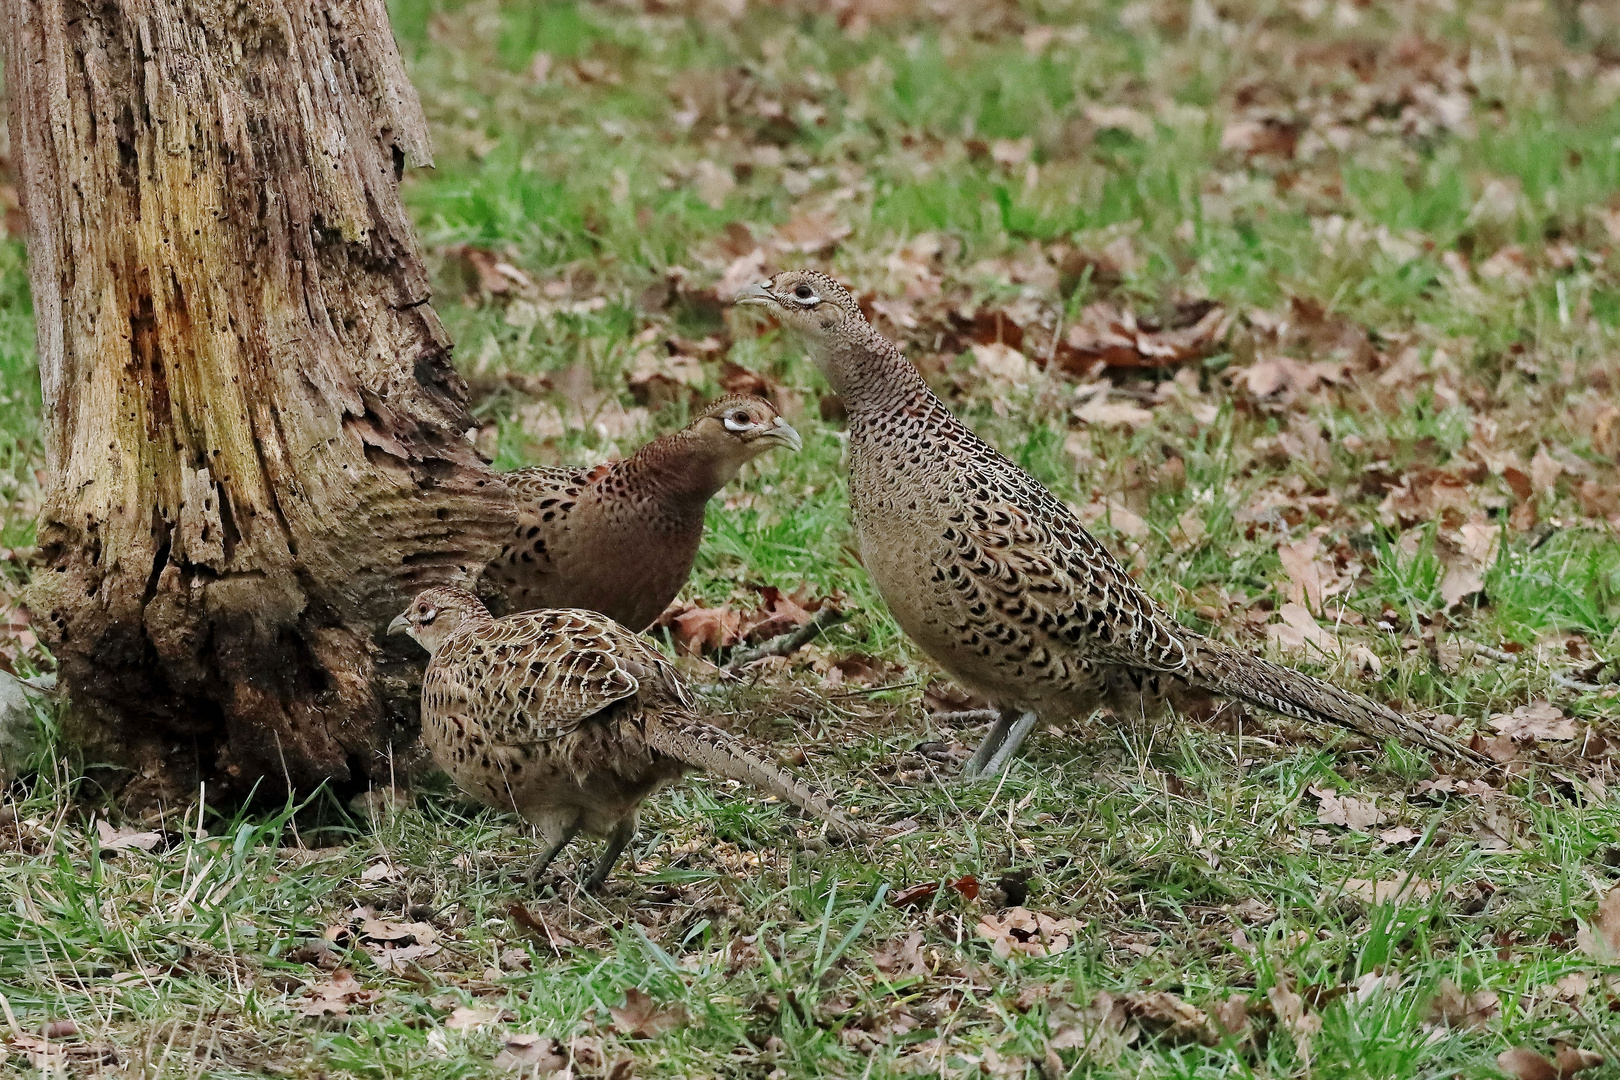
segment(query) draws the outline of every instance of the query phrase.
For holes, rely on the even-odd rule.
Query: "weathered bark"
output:
[[[374,637],[419,587],[465,579],[489,558],[512,521],[510,496],[462,436],[470,419],[397,186],[405,165],[430,163],[426,125],[392,37],[383,0],[0,0],[12,151],[28,230],[51,483],[38,534],[44,563],[28,601],[55,650],[79,735],[96,755],[133,768],[149,796],[180,794],[202,780],[239,791],[263,780],[272,790],[385,775],[394,723],[415,713],[405,688],[415,657]]]

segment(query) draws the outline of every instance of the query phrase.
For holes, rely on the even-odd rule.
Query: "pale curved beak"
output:
[[[756,283],[741,289],[734,299],[734,304],[738,306],[755,305],[772,305],[776,303],[766,287],[765,283]]]
[[[388,626],[386,633],[390,635],[401,633],[405,633],[409,631],[409,623],[404,612],[394,618]]]
[[[796,429],[789,424],[785,418],[778,416],[775,421],[773,427],[767,436],[774,441],[779,442],[789,447],[796,452],[801,451],[803,444],[802,439]]]

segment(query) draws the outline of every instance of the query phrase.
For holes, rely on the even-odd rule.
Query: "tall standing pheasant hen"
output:
[[[582,608],[602,613],[633,630],[643,630],[662,613],[687,580],[703,535],[705,503],[749,461],[777,446],[800,449],[799,435],[768,401],[755,397],[731,396],[712,402],[684,429],[652,440],[627,459],[581,468],[530,467],[503,475],[518,504],[518,521],[501,554],[486,568],[479,590],[497,613],[543,608]]]
[[[457,588],[439,587],[422,592],[387,629],[407,633],[431,653],[422,689],[423,738],[435,759],[461,788],[486,805],[514,811],[537,827],[548,846],[532,874],[535,879],[578,832],[607,838],[608,846],[586,883],[587,890],[598,889],[635,833],[639,804],[660,787],[694,767],[748,783],[828,821],[848,839],[866,835],[860,826],[837,811],[824,797],[730,735],[700,720],[693,700],[670,664],[638,635],[602,615],[582,610],[541,610],[494,619],[475,595]]]
[[[1143,591],[1061,500],[958,421],[897,348],[871,327],[846,289],[824,274],[798,269],[742,291],[737,303],[766,307],[805,339],[813,358],[846,407],[849,419],[849,491],[862,561],[902,628],[955,679],[999,705],[1002,715],[964,769],[968,776],[1000,772],[1039,717],[1086,715],[1102,706],[1128,712],[1157,711],[1178,690],[1218,694],[1301,719],[1331,722],[1377,737],[1399,737],[1451,755],[1474,756],[1451,740],[1357,694],[1225,645],[1183,627]]]

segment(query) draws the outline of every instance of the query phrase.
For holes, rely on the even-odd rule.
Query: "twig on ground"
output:
[[[1551,675],[1551,681],[1558,686],[1578,692],[1593,693],[1601,693],[1615,688],[1615,687],[1581,681],[1566,675],[1555,673]]]
[[[752,648],[736,650],[721,670],[726,673],[734,673],[744,666],[771,656],[787,655],[801,647],[823,632],[844,619],[846,615],[836,607],[824,606],[805,624],[785,634],[780,635]]]
[[[1600,693],[1615,688],[1611,685],[1598,684],[1577,679],[1569,675],[1554,672],[1550,676],[1550,680],[1556,685],[1576,692],[1589,693]],[[1474,643],[1475,654],[1500,663],[1517,663],[1522,657],[1516,654],[1481,644]]]
[[[963,728],[980,724],[993,722],[999,719],[1001,711],[994,709],[971,709],[967,710],[929,713],[925,716],[929,721],[958,728]]]

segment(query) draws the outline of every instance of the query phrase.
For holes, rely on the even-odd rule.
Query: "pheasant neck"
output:
[[[688,431],[682,430],[652,441],[623,462],[618,470],[623,490],[701,515],[708,500],[736,474],[736,468],[725,469],[725,463],[714,459]]]
[[[821,358],[821,367],[833,390],[839,395],[852,419],[901,412],[920,400],[933,396],[915,367],[894,344],[881,336],[868,324],[861,322],[849,334],[830,346]]]

